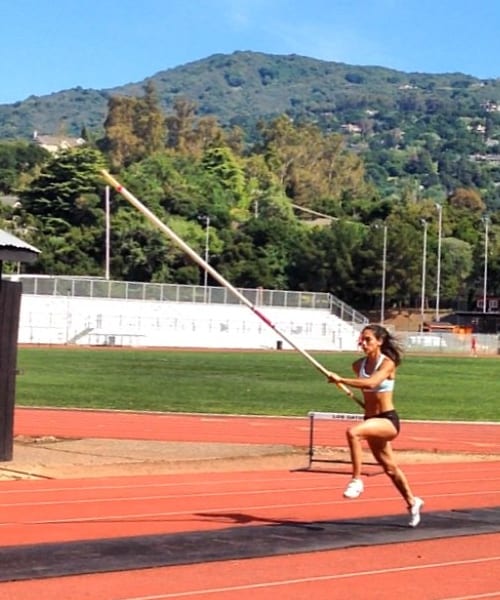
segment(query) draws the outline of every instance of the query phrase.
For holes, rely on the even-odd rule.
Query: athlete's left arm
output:
[[[385,379],[394,379],[396,364],[390,359],[386,357],[381,366],[368,377],[364,377],[348,378],[342,377],[335,373],[331,373],[329,380],[335,383],[341,383],[351,387],[368,390],[377,388]]]

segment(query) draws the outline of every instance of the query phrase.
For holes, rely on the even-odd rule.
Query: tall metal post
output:
[[[381,325],[383,325],[385,318],[385,300],[386,278],[387,254],[387,234],[388,228],[386,224],[384,224],[383,229],[383,244],[382,267],[382,272],[381,295],[380,322]]]
[[[422,264],[422,275],[421,298],[421,331],[423,331],[424,320],[425,310],[425,299],[426,277],[426,265],[427,243],[427,232],[428,224],[426,220],[422,218],[422,223],[424,228],[423,241]]]
[[[105,279],[109,281],[110,275],[110,187],[108,184],[105,188]]]
[[[206,263],[209,264],[209,241],[210,221],[210,217],[206,215],[205,220],[205,249],[204,258]],[[208,285],[208,272],[205,268],[204,273],[204,302],[207,303]]]
[[[435,204],[438,211],[438,239],[437,262],[436,294],[435,321],[438,322],[440,321],[440,296],[441,274],[441,254],[442,232],[442,204]]]
[[[486,214],[483,219],[485,227],[484,242],[484,263],[483,286],[483,313],[487,313],[487,305],[488,273],[488,244],[489,222],[489,218]]]

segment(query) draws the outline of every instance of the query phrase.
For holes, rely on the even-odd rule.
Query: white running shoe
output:
[[[421,518],[420,512],[424,505],[424,501],[419,497],[415,497],[413,505],[409,509],[410,514],[409,527],[416,527],[419,525]]]
[[[352,499],[358,498],[364,490],[364,486],[362,480],[355,478],[350,481],[345,490],[343,495],[347,498]]]

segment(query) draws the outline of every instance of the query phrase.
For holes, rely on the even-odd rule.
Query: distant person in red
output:
[[[362,440],[366,440],[374,457],[384,470],[405,501],[410,515],[409,522],[410,527],[416,527],[420,521],[420,512],[424,504],[423,500],[413,494],[405,475],[398,465],[394,456],[391,443],[398,435],[400,430],[400,420],[393,403],[393,392],[397,367],[401,361],[401,350],[395,338],[382,325],[370,324],[363,329],[360,339],[360,346],[366,356],[355,361],[352,366],[356,377],[347,378],[331,372],[328,378],[331,383],[339,383],[362,390],[364,401],[364,421],[348,428],[346,433],[350,449],[352,464],[352,478],[344,492],[344,497],[352,499],[357,498],[364,490],[364,485],[361,479],[362,459]]]
[[[475,357],[477,356],[477,341],[475,335],[472,335],[471,340],[471,355]]]

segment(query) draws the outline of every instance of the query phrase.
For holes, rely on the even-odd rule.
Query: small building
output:
[[[80,137],[76,138],[68,136],[40,135],[37,131],[33,131],[33,141],[40,146],[52,154],[57,154],[58,152],[72,148],[79,147],[86,144],[86,141]]]
[[[422,330],[425,332],[444,333],[465,334],[469,334],[473,332],[473,328],[471,324],[464,323],[458,324],[454,324],[449,322],[441,321],[437,322],[434,321],[430,322],[424,322]]]
[[[445,317],[448,323],[452,323],[461,328],[469,328],[472,333],[491,334],[495,334],[500,333],[500,312],[465,311],[457,311]]]
[[[16,363],[22,284],[18,281],[2,281],[3,261],[16,262],[34,262],[38,259],[39,250],[6,231],[0,230],[0,461],[7,461],[12,459],[13,447],[13,425],[15,398],[15,381],[17,369]]]
[[[3,262],[21,262],[32,263],[36,261],[40,252],[39,250],[10,233],[0,229],[0,277],[1,277],[3,266]]]
[[[358,134],[362,133],[362,128],[360,125],[352,123],[341,124],[341,129],[344,133],[353,134]]]
[[[487,295],[485,299],[484,296],[477,296],[475,300],[475,308],[479,313],[479,311],[483,312],[483,306],[485,300],[486,302],[486,312],[498,312],[500,305],[500,297],[496,296],[488,296]]]
[[[20,200],[18,196],[16,195],[10,194],[6,194],[8,195],[0,195],[0,203],[10,206],[17,207],[15,206],[19,205]]]

